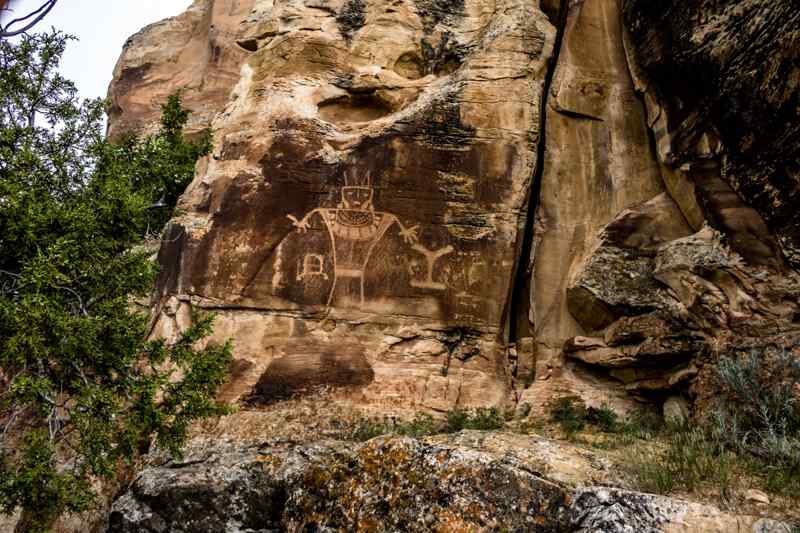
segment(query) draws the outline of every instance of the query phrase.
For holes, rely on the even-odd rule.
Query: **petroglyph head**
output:
[[[341,191],[342,201],[342,207],[347,209],[362,210],[373,210],[373,196],[374,192],[371,187],[363,186],[344,186]]]

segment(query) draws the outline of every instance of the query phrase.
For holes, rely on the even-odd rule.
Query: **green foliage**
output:
[[[672,432],[666,435],[665,442],[666,447],[663,451],[646,447],[636,449],[630,455],[629,467],[642,490],[664,494],[680,489],[691,492],[704,483],[712,485],[724,495],[730,486],[732,475],[732,463],[736,460],[733,455],[720,446],[719,442],[702,429],[685,426],[679,428],[674,427]]]
[[[196,348],[211,331],[213,316],[194,316],[193,326],[175,343],[147,342],[148,321],[132,310],[130,297],[149,293],[157,270],[139,245],[149,232],[159,232],[193,173],[195,159],[209,150],[207,137],[199,145],[184,141],[182,131],[188,117],[176,94],[165,104],[161,132],[143,140],[129,135],[120,145],[109,144],[103,136],[104,101],[78,102],[74,85],[56,72],[68,38],[58,33],[23,37],[18,45],[0,40],[0,366],[0,513],[22,508],[29,530],[45,530],[60,513],[85,510],[92,500],[91,479],[112,476],[122,460],[131,460],[155,438],[159,445],[178,455],[191,421],[226,412],[214,399],[215,390],[224,380],[230,356],[229,345]],[[153,210],[154,200],[164,199],[165,210]]]
[[[726,357],[717,364],[717,374],[723,398],[703,425],[728,449],[747,459],[751,471],[763,477],[768,491],[792,494],[800,494],[800,359],[788,350],[753,350],[740,358]]]
[[[768,491],[796,498],[800,491],[800,397],[800,361],[788,350],[758,350],[738,358],[724,357],[717,364],[718,401],[708,416],[700,419],[692,426],[686,423],[647,427],[649,423],[644,419],[628,425],[623,431],[636,433],[647,438],[658,433],[666,445],[665,449],[641,448],[633,450],[630,468],[642,489],[662,493],[682,489],[693,491],[703,484],[713,485],[724,496],[730,489],[733,472],[748,472]]]
[[[346,437],[353,441],[364,442],[376,437],[384,435],[392,434],[394,430],[394,422],[389,418],[385,418],[381,420],[376,420],[365,417],[357,420],[349,432]]]
[[[588,408],[586,414],[586,422],[595,426],[601,431],[609,433],[616,432],[619,428],[619,416],[611,407],[606,404],[602,404],[600,408]]]
[[[161,129],[157,134],[143,139],[133,133],[126,134],[115,144],[103,143],[96,179],[126,180],[148,203],[149,209],[145,210],[144,233],[159,232],[173,215],[179,197],[191,181],[197,159],[211,152],[211,137],[209,131],[203,132],[197,142],[188,142],[182,133],[190,114],[182,106],[180,92],[168,97],[167,102],[162,105]]]
[[[442,432],[442,424],[427,413],[417,413],[414,418],[408,421],[404,421],[391,417],[385,417],[380,420],[376,420],[368,418],[363,418],[357,421],[352,430],[349,436],[350,439],[361,442],[366,441],[378,436],[391,434],[415,437],[421,437],[436,434]]]
[[[496,408],[479,408],[472,410],[456,408],[447,412],[444,421],[438,420],[428,413],[417,413],[413,419],[405,421],[390,417],[385,417],[380,420],[366,418],[358,419],[348,437],[354,441],[365,441],[381,435],[398,435],[414,437],[422,437],[436,434],[457,432],[463,430],[495,430],[504,428],[504,421]]]
[[[800,387],[800,359],[786,349],[773,354],[753,350],[747,355],[740,358],[726,357],[721,359],[717,366],[717,374],[724,393],[727,393],[726,401],[718,407],[722,414],[736,421],[736,438],[748,445],[754,438],[762,442],[770,438],[794,436],[800,434],[800,399],[797,394]]]
[[[663,432],[667,427],[662,417],[658,415],[655,411],[642,409],[631,414],[618,426],[617,431],[624,439],[628,439],[651,440],[659,434]]]
[[[474,410],[464,410],[456,408],[447,414],[445,431],[449,433],[457,432],[465,429],[472,430],[495,430],[503,428],[505,424],[504,420],[495,407],[489,408],[478,408]]]
[[[400,423],[395,426],[394,432],[400,435],[415,437],[420,437],[435,434],[441,432],[439,423],[429,413],[417,413],[413,419],[407,422]]]
[[[572,396],[567,396],[554,399],[548,404],[548,412],[550,416],[550,422],[557,423],[567,440],[580,440],[579,433],[589,428],[609,435],[601,439],[594,439],[590,441],[591,445],[598,448],[612,449],[632,445],[641,440],[651,440],[664,431],[665,427],[663,419],[655,411],[643,409],[632,413],[622,420],[617,412],[607,404],[603,404],[598,408],[586,406],[580,398]]]
[[[549,406],[549,412],[551,421],[559,424],[564,433],[570,438],[585,427],[587,414],[585,405],[578,398],[570,397],[561,397],[552,401]]]

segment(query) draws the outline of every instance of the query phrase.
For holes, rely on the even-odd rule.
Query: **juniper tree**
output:
[[[148,318],[133,310],[130,298],[150,292],[157,271],[142,243],[148,232],[157,232],[171,213],[178,196],[191,178],[196,159],[210,150],[206,137],[200,144],[187,142],[182,134],[188,116],[176,94],[164,105],[161,132],[143,139],[131,134],[115,145],[104,139],[104,101],[79,101],[73,84],[58,74],[58,63],[69,38],[60,33],[24,36],[18,44],[0,39],[0,513],[22,510],[24,531],[44,531],[63,513],[84,511],[93,503],[92,480],[114,476],[120,465],[135,458],[152,441],[178,455],[192,421],[226,411],[213,397],[223,380],[230,357],[229,345],[196,347],[211,331],[212,317],[196,316],[192,327],[173,343],[147,340]]]

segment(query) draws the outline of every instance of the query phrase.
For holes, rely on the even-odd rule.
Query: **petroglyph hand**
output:
[[[286,217],[292,221],[293,225],[299,232],[303,233],[308,230],[308,219],[307,217],[302,220],[298,220],[297,218],[290,214]]]
[[[404,240],[408,244],[414,244],[418,242],[418,234],[417,236],[419,226],[416,225],[409,228],[405,228],[401,226],[400,234]]]

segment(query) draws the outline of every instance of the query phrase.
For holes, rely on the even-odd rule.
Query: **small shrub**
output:
[[[793,497],[800,493],[800,401],[797,391],[800,381],[800,361],[789,351],[754,350],[740,358],[724,357],[716,366],[720,400],[707,416],[694,426],[684,423],[655,424],[650,415],[633,417],[623,425],[622,433],[630,438],[647,438],[656,434],[664,435],[667,448],[661,453],[655,453],[654,448],[634,450],[630,467],[642,490],[665,493],[681,488],[691,491],[706,483],[714,484],[722,494],[728,492],[733,471],[745,470],[761,479],[767,491]]]
[[[495,407],[489,408],[479,408],[472,410],[465,410],[457,408],[448,412],[446,420],[446,426],[445,431],[449,433],[457,432],[465,429],[478,430],[494,430],[503,428],[506,422]]]
[[[350,432],[344,436],[348,439],[361,442],[369,440],[378,436],[392,434],[413,437],[421,437],[443,433],[454,433],[465,429],[480,430],[496,430],[504,427],[504,421],[497,408],[480,408],[473,410],[466,410],[457,408],[448,412],[445,421],[438,420],[428,413],[417,413],[412,420],[404,421],[399,421],[393,418],[384,418],[380,420],[365,418],[358,420],[353,426]]]
[[[743,429],[761,432],[765,435],[788,434],[800,434],[800,407],[797,392],[800,381],[800,359],[787,350],[780,350],[772,356],[766,351],[752,350],[748,355],[740,358],[726,357],[722,358],[717,365],[717,374],[723,390],[733,402],[725,402],[733,411],[729,412],[738,418]]]
[[[608,433],[615,433],[619,428],[619,416],[611,407],[606,404],[602,404],[600,408],[587,408],[587,422],[598,427],[602,431]]]
[[[418,413],[411,421],[398,424],[395,429],[396,434],[413,437],[421,437],[436,434],[442,432],[442,424],[427,413]]]
[[[586,408],[580,399],[573,397],[562,397],[555,400],[550,404],[549,412],[552,421],[558,423],[568,437],[572,437],[576,433],[585,427],[587,415]]]
[[[368,418],[360,418],[355,424],[348,436],[350,440],[361,442],[367,441],[378,436],[389,434],[393,432],[393,425],[389,419],[375,420]]]
[[[729,357],[722,358],[717,365],[718,384],[722,390],[725,401],[720,401],[704,424],[708,430],[725,448],[743,456],[749,463],[751,471],[763,478],[766,489],[772,492],[794,495],[800,493],[800,402],[797,391],[800,386],[800,360],[791,351],[781,350],[776,352],[751,350],[746,356],[737,358]]]
[[[634,439],[649,440],[653,438],[665,429],[665,425],[663,420],[656,412],[649,410],[640,410],[630,415],[620,427],[619,431],[626,436]]]
[[[482,430],[494,430],[503,428],[505,423],[503,418],[499,413],[496,408],[493,407],[489,408],[476,408],[468,417],[465,429]]]
[[[447,412],[446,421],[446,426],[445,431],[449,433],[457,432],[463,430],[466,426],[469,415],[467,411],[460,408],[456,408]]]

